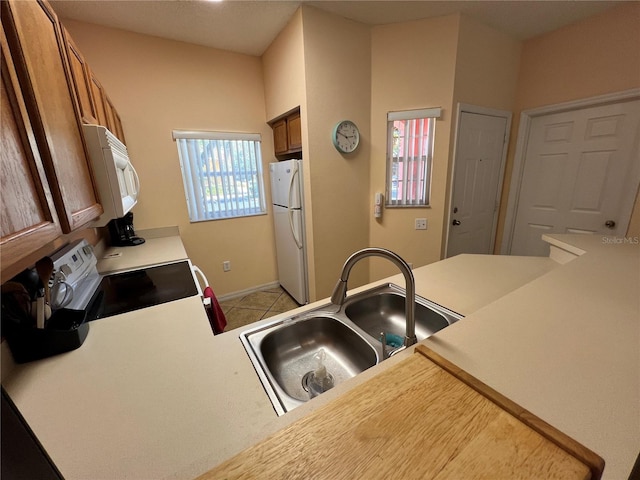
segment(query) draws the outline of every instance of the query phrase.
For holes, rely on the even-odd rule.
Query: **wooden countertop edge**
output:
[[[600,456],[549,424],[458,367],[424,345],[417,345],[415,351],[430,360],[449,373],[479,393],[541,435],[589,467],[592,480],[600,480],[604,469],[605,462]]]

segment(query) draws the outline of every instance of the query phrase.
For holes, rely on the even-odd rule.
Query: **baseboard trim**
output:
[[[271,288],[279,287],[279,281],[269,283],[252,287],[247,289],[229,293],[229,294],[222,295],[218,297],[218,301],[222,302],[223,301],[232,299],[247,295],[254,292],[266,289]]]

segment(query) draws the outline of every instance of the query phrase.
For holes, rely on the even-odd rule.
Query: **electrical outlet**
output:
[[[229,272],[231,269],[231,265],[230,261],[224,261],[223,264],[223,271],[225,272]]]
[[[427,219],[425,218],[416,218],[415,221],[415,229],[418,230],[426,230],[427,228]]]

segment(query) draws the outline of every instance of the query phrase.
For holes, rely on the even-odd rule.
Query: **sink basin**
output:
[[[404,338],[406,326],[405,321],[405,299],[403,291],[393,289],[387,285],[376,292],[367,292],[363,295],[354,296],[351,300],[347,300],[345,308],[345,314],[351,321],[370,335],[378,338],[381,332],[390,333]],[[420,341],[446,327],[456,320],[445,314],[440,312],[436,304],[428,305],[427,301],[418,297],[415,306],[416,338]]]
[[[311,399],[307,384],[310,372],[314,371],[318,365],[315,356],[322,349],[325,353],[324,366],[333,377],[335,386],[378,363],[379,357],[375,346],[354,327],[331,313],[316,309],[300,316],[273,322],[243,331],[240,338],[277,413],[281,415]],[[324,308],[336,307],[329,304]]]
[[[317,368],[317,361],[314,357],[322,348],[325,353],[325,366],[334,379],[335,386],[342,383],[380,362],[385,357],[380,339],[380,331],[405,338],[405,317],[404,312],[405,290],[393,284],[383,284],[347,298],[343,306],[328,303],[298,315],[278,320],[268,321],[240,332],[240,339],[276,412],[281,415],[311,399],[307,386],[308,374]],[[416,337],[421,340],[457,321],[461,316],[416,295]],[[389,343],[386,353],[390,353],[393,349]]]
[[[324,363],[328,372],[332,375],[336,385],[358,374],[377,363],[377,357],[375,349],[353,330],[334,318],[323,316],[318,316],[278,328],[266,335],[260,345],[261,354],[270,373],[281,389],[289,396],[301,401],[309,401],[310,395],[305,381],[308,377],[308,374],[316,369],[318,364],[314,356],[323,348],[326,355]]]

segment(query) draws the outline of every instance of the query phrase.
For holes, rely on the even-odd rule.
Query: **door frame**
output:
[[[456,162],[458,151],[458,143],[460,139],[460,129],[461,115],[464,113],[469,113],[504,118],[506,119],[505,136],[501,161],[496,197],[496,208],[492,228],[491,251],[495,250],[495,242],[499,215],[499,208],[504,181],[504,177],[511,127],[513,112],[458,102],[456,110],[456,122],[453,153],[452,160],[452,170],[449,185],[449,192],[447,205],[447,212],[445,219],[447,227],[443,252],[443,258],[447,258],[449,237],[452,219],[452,207],[456,169]]]
[[[513,237],[516,221],[516,217],[525,164],[525,155],[527,150],[532,120],[537,117],[575,110],[640,99],[640,87],[628,90],[607,94],[525,110],[521,112],[512,172],[508,197],[507,208],[503,232],[500,254],[509,255],[511,251]],[[628,218],[625,218],[627,225],[630,219],[631,212]]]

